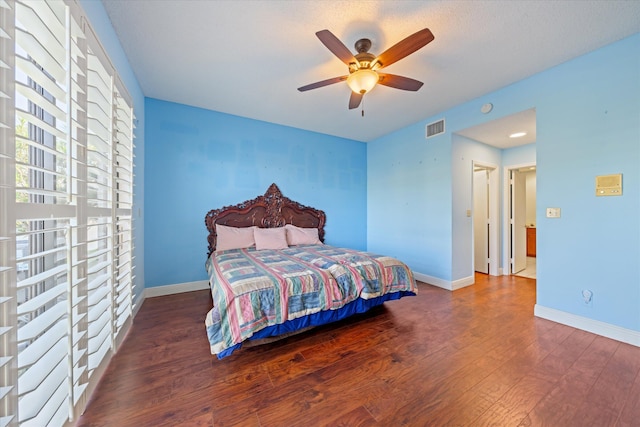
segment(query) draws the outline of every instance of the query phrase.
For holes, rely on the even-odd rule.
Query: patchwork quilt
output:
[[[207,315],[205,323],[213,354],[217,354],[247,339],[261,329],[322,311],[338,309],[359,298],[370,299],[391,293],[405,291],[417,293],[417,287],[412,272],[405,264],[391,257],[324,245],[300,245],[281,250],[257,250],[250,248],[214,252],[206,264],[210,279],[214,307]]]

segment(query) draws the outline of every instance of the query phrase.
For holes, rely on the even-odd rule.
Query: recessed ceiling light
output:
[[[524,132],[517,132],[509,135],[510,138],[517,138],[525,136],[528,133]]]

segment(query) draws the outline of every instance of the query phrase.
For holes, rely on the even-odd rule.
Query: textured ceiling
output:
[[[145,96],[366,142],[508,85],[551,67],[640,31],[640,1],[409,1],[382,1],[282,0],[278,1],[102,0],[141,86]],[[296,89],[306,84],[346,74],[348,68],[317,39],[315,32],[329,28],[350,50],[359,38],[368,37],[372,42],[371,53],[378,54],[409,35],[427,26],[435,36],[435,40],[408,57],[389,66],[385,71],[424,81],[424,86],[416,93],[379,86],[364,97],[365,117],[360,110],[348,110],[349,89],[344,82],[302,93]]]
[[[466,129],[458,131],[455,133],[472,139],[502,149],[504,149],[536,142],[536,113],[534,108],[500,118]],[[510,137],[516,133],[524,133],[524,135],[519,137]]]

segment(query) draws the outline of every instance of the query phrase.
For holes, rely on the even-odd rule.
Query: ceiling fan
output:
[[[316,35],[320,40],[331,52],[348,66],[349,74],[324,80],[300,87],[298,90],[302,92],[322,87],[336,83],[346,81],[352,91],[349,102],[349,109],[357,108],[360,104],[364,95],[373,89],[378,83],[390,87],[410,91],[418,91],[424,83],[410,78],[392,74],[377,72],[381,69],[402,59],[418,50],[435,39],[429,28],[425,28],[409,36],[391,47],[378,56],[372,54],[368,52],[371,46],[371,41],[365,38],[358,40],[355,44],[355,48],[358,53],[354,55],[335,35],[328,30],[317,31]]]

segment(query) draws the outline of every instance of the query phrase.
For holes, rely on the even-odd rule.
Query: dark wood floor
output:
[[[420,283],[418,296],[390,302],[368,314],[276,343],[241,350],[221,361],[210,355],[203,322],[211,303],[207,290],[146,299],[122,348],[113,359],[78,426],[383,426],[640,426],[640,348],[628,345],[533,316],[535,281],[529,278],[477,276],[474,286],[451,292]]]

